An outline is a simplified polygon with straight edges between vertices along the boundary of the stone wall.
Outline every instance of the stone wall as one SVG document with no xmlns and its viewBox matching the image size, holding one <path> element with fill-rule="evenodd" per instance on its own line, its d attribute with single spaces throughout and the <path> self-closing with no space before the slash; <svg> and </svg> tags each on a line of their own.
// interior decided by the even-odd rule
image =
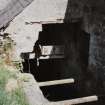
<svg viewBox="0 0 105 105">
<path fill-rule="evenodd" d="M 56 0 L 56 3 L 55 1 L 43 0 L 44 1 L 40 0 L 36 0 L 34 1 L 21 13 L 13 20 L 5 31 L 7 33 L 11 34 L 11 36 L 15 43 L 16 43 L 15 48 L 17 50 L 13 51 L 15 52 L 13 59 L 15 60 L 19 60 L 20 58 L 20 54 L 23 52 L 32 52 L 33 48 L 33 47 L 35 43 L 38 38 L 39 31 L 43 30 L 42 29 L 42 28 L 41 24 L 37 24 L 37 22 L 44 21 L 47 23 L 48 21 L 52 21 L 57 22 L 57 19 L 63 19 L 65 14 L 67 4 L 67 0 L 62 0 L 62 3 L 61 0 Z M 32 22 L 36 22 L 36 24 L 31 24 Z"/>
<path fill-rule="evenodd" d="M 104 0 L 100 0 L 96 2 L 96 0 L 61 0 L 52 1 L 46 0 L 35 0 L 20 14 L 14 19 L 6 30 L 5 32 L 10 33 L 12 38 L 13 38 L 16 43 L 16 51 L 19 58 L 20 53 L 23 52 L 28 51 L 28 52 L 32 51 L 32 48 L 34 44 L 38 37 L 38 32 L 41 31 L 41 25 L 34 23 L 36 24 L 31 24 L 32 22 L 36 22 L 45 21 L 46 23 L 49 21 L 53 21 L 57 22 L 57 19 L 64 19 L 64 22 L 68 22 L 81 21 L 82 25 L 82 29 L 89 33 L 90 35 L 90 42 L 89 61 L 89 72 L 91 72 L 93 74 L 91 78 L 94 78 L 95 81 L 100 80 L 102 81 L 100 83 L 100 81 L 98 83 L 98 85 L 104 86 L 105 72 L 105 61 L 104 57 L 105 51 L 104 49 L 105 39 L 104 40 L 105 34 L 104 36 L 105 30 L 104 26 L 105 20 L 105 2 Z M 29 25 L 26 25 L 26 23 L 29 23 Z"/>
<path fill-rule="evenodd" d="M 104 48 L 105 40 L 104 36 L 105 38 L 104 32 L 105 34 L 105 24 L 104 26 L 105 20 L 105 1 L 103 0 L 97 1 L 93 0 L 89 1 L 91 0 L 68 0 L 68 3 L 65 15 L 65 22 L 69 22 L 71 21 L 78 20 L 78 19 L 82 21 L 82 29 L 86 32 L 90 34 L 90 39 L 89 56 L 89 67 L 88 65 L 89 71 L 87 72 L 90 72 L 92 74 L 90 78 L 93 79 L 94 85 L 96 82 L 97 88 L 99 85 L 100 90 L 103 90 L 105 86 L 104 80 L 105 78 L 105 61 L 104 57 L 105 52 Z"/>
</svg>

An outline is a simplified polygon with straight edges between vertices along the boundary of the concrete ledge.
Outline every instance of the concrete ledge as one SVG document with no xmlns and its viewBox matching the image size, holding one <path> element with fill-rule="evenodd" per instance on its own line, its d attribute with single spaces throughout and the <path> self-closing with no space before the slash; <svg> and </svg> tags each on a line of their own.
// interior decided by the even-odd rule
<svg viewBox="0 0 105 105">
<path fill-rule="evenodd" d="M 30 74 L 24 73 L 26 74 L 21 74 L 19 75 L 19 79 L 22 83 L 22 85 L 24 92 L 26 96 L 27 101 L 28 99 L 29 105 L 42 105 L 49 102 L 47 99 L 46 100 L 38 85 L 33 76 Z"/>
</svg>

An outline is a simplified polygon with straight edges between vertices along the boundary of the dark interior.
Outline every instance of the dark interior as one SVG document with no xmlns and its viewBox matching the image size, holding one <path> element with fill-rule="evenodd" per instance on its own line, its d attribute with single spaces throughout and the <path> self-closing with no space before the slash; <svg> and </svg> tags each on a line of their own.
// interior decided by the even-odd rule
<svg viewBox="0 0 105 105">
<path fill-rule="evenodd" d="M 75 83 L 73 84 L 68 84 L 55 86 L 41 87 L 41 89 L 46 98 L 47 98 L 52 101 L 71 99 L 76 97 L 87 96 L 83 94 L 84 92 L 81 93 L 81 85 L 83 81 L 83 78 L 87 76 L 86 75 L 88 65 L 89 49 L 89 45 L 90 35 L 85 32 L 81 29 L 81 25 L 80 21 L 75 23 L 50 24 L 46 24 L 42 25 L 43 29 L 43 31 L 39 33 L 39 40 L 38 38 L 39 43 L 41 46 L 46 45 L 64 45 L 64 58 L 57 59 L 59 58 L 51 59 L 43 59 L 39 60 L 39 66 L 37 66 L 36 61 L 37 63 L 36 58 L 32 59 L 24 59 L 23 66 L 24 67 L 23 71 L 25 72 L 29 72 L 29 68 L 31 69 L 30 73 L 32 73 L 37 81 L 39 82 L 44 81 L 56 80 L 68 78 L 73 78 L 75 79 Z"/>
</svg>

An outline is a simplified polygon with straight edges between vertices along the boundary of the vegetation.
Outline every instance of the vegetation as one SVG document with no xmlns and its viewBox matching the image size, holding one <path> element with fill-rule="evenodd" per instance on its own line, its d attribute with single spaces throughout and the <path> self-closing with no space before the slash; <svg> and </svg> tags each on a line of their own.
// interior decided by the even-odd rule
<svg viewBox="0 0 105 105">
<path fill-rule="evenodd" d="M 11 59 L 13 47 L 13 41 L 8 35 L 7 33 L 6 36 L 5 35 L 4 33 L 4 35 L 5 37 L 0 37 L 0 57 L 4 59 L 5 63 L 10 65 L 11 63 Z"/>
<path fill-rule="evenodd" d="M 7 92 L 5 88 L 8 81 L 8 80 L 12 78 L 17 79 L 16 72 L 12 72 L 8 70 L 7 69 L 3 64 L 4 63 L 0 62 L 0 105 L 28 105 L 26 100 L 25 97 L 24 93 L 23 92 L 21 87 L 19 87 L 13 91 L 11 92 Z"/>
<path fill-rule="evenodd" d="M 18 82 L 20 82 L 17 79 L 17 73 L 19 73 L 19 71 L 18 70 L 14 70 L 13 67 L 16 69 L 16 68 L 19 69 L 19 67 L 18 63 L 15 64 L 15 66 L 11 60 L 12 53 L 13 47 L 13 43 L 12 39 L 7 35 L 9 34 L 5 34 L 4 36 L 3 34 L 3 39 L 1 36 L 0 41 L 0 105 L 29 105 L 26 103 L 28 103 L 25 98 L 25 96 L 21 86 L 20 86 Z M 10 81 L 9 81 L 10 79 L 13 83 L 12 84 L 8 85 Z M 16 88 L 12 87 L 16 85 L 16 86 L 18 87 Z M 8 89 L 11 89 L 11 91 L 8 91 Z M 16 80 L 16 84 L 13 84 L 15 83 L 15 82 Z M 12 81 L 15 80 L 14 82 Z M 11 88 L 15 88 L 13 89 Z"/>
</svg>

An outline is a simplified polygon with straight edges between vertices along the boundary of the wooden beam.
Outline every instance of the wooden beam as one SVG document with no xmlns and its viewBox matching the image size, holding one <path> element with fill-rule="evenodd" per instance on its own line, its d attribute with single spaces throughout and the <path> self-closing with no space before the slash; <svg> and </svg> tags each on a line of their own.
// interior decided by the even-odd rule
<svg viewBox="0 0 105 105">
<path fill-rule="evenodd" d="M 52 56 L 49 55 L 47 56 L 40 56 L 39 60 L 48 59 L 62 59 L 66 57 L 63 55 L 50 55 Z"/>
<path fill-rule="evenodd" d="M 33 25 L 31 24 L 45 24 L 58 23 L 64 23 L 64 19 L 55 19 L 50 21 L 45 21 L 41 20 L 43 21 L 30 22 L 29 22 L 24 23 L 28 25 L 29 24 Z"/>
<path fill-rule="evenodd" d="M 93 96 L 84 97 L 80 98 L 74 99 L 62 101 L 52 102 L 45 104 L 48 105 L 73 105 L 85 103 L 89 102 L 98 101 L 98 97 L 95 95 Z"/>
<path fill-rule="evenodd" d="M 74 83 L 74 79 L 70 78 L 72 79 L 68 79 L 58 80 L 50 81 L 42 82 L 38 82 L 38 84 L 40 87 L 45 86 L 57 85 L 70 83 Z"/>
</svg>

